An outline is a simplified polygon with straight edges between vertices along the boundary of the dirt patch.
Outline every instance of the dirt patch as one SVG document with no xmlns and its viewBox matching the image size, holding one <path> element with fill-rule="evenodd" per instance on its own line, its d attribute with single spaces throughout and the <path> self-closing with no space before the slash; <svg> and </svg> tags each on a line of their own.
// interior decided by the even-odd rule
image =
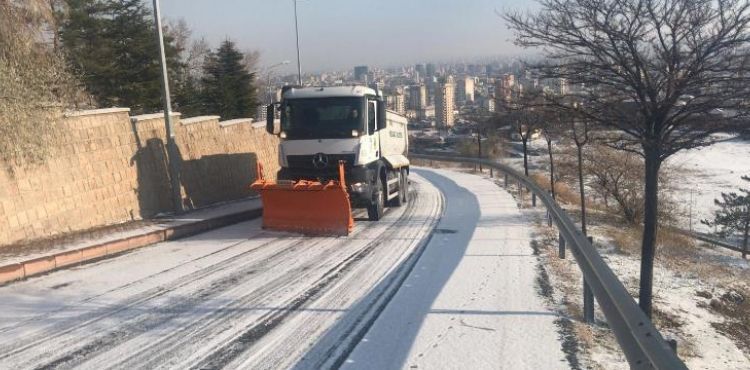
<svg viewBox="0 0 750 370">
<path fill-rule="evenodd" d="M 545 266 L 548 263 L 549 255 L 545 253 L 545 245 L 549 245 L 551 238 L 544 238 L 544 234 L 536 234 L 530 245 L 534 254 L 538 258 L 536 283 L 538 292 L 550 305 L 555 306 L 554 288 L 550 280 L 550 277 Z M 561 317 L 555 320 L 559 340 L 561 344 L 561 348 L 571 369 L 582 369 L 579 358 L 580 344 L 575 331 L 575 325 L 573 321 L 566 317 Z M 543 242 L 538 241 L 543 238 Z"/>
<path fill-rule="evenodd" d="M 713 327 L 730 338 L 746 353 L 750 352 L 750 290 L 746 288 L 734 288 L 728 290 L 719 297 L 711 300 L 709 307 L 726 318 L 725 322 L 719 323 L 712 323 Z"/>
</svg>

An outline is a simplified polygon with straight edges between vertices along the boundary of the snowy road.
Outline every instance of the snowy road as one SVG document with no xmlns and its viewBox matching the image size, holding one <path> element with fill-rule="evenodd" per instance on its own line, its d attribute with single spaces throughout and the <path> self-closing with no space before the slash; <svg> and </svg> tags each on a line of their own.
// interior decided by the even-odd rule
<svg viewBox="0 0 750 370">
<path fill-rule="evenodd" d="M 221 368 L 397 368 L 426 364 L 428 368 L 454 367 L 444 359 L 473 358 L 470 368 L 549 368 L 566 367 L 553 316 L 537 294 L 535 261 L 528 243 L 528 230 L 509 195 L 487 181 L 475 176 L 443 171 L 421 170 L 413 172 L 412 202 L 406 207 L 391 209 L 381 222 L 358 221 L 353 234 L 346 238 L 312 238 L 261 231 L 259 219 L 178 241 L 164 243 L 118 257 L 61 271 L 0 288 L 0 369 Z"/>
</svg>

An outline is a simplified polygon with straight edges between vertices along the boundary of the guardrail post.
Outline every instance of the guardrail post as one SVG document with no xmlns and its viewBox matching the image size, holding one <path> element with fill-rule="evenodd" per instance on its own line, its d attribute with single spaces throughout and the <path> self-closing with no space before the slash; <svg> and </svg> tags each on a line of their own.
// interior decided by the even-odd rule
<svg viewBox="0 0 750 370">
<path fill-rule="evenodd" d="M 547 213 L 548 228 L 549 227 L 553 226 L 552 225 L 552 218 L 551 214 L 548 208 Z"/>
<path fill-rule="evenodd" d="M 506 187 L 507 189 L 508 185 L 508 174 L 505 174 L 504 177 L 504 187 Z"/>
<path fill-rule="evenodd" d="M 559 244 L 558 253 L 560 259 L 565 259 L 566 257 L 566 253 L 565 246 L 566 242 L 561 232 L 558 236 L 559 240 Z"/>
<path fill-rule="evenodd" d="M 536 194 L 532 192 L 532 207 L 536 207 Z"/>
<path fill-rule="evenodd" d="M 494 168 L 490 167 L 490 178 L 493 178 L 493 169 Z"/>
<path fill-rule="evenodd" d="M 592 291 L 584 276 L 583 286 L 584 304 L 583 311 L 584 321 L 587 323 L 594 323 L 595 319 L 594 312 L 594 296 Z M 593 244 L 593 237 L 588 237 L 589 242 Z"/>
</svg>

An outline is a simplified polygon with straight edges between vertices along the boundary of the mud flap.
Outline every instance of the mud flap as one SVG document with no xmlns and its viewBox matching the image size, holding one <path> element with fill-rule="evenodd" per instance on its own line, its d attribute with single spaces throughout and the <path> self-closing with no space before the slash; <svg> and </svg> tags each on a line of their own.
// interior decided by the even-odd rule
<svg viewBox="0 0 750 370">
<path fill-rule="evenodd" d="M 262 179 L 262 167 L 258 163 L 258 179 L 250 187 L 261 195 L 263 207 L 263 229 L 296 232 L 312 235 L 333 235 L 346 236 L 352 231 L 354 224 L 350 202 L 344 179 L 343 163 L 339 163 L 339 169 L 340 181 L 322 182 L 301 180 L 297 182 L 278 182 Z"/>
</svg>

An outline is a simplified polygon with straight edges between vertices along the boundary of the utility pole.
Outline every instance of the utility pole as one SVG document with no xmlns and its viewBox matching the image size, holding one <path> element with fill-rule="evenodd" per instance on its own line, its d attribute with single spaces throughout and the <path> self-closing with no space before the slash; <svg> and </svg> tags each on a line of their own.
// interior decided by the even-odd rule
<svg viewBox="0 0 750 370">
<path fill-rule="evenodd" d="M 296 40 L 296 44 L 298 71 L 298 84 L 302 87 L 301 70 L 300 47 L 299 44 L 299 29 L 298 25 L 297 4 L 297 0 L 293 0 L 294 4 L 294 12 L 295 26 Z"/>
<path fill-rule="evenodd" d="M 477 157 L 480 161 L 481 160 L 482 156 L 481 137 L 481 132 L 480 128 L 477 128 L 477 132 L 478 152 Z M 482 173 L 483 171 L 482 163 L 480 162 L 479 163 L 479 172 Z"/>
<path fill-rule="evenodd" d="M 160 55 L 162 96 L 164 107 L 164 116 L 166 129 L 167 151 L 169 166 L 170 183 L 171 187 L 174 212 L 178 214 L 183 212 L 181 191 L 180 170 L 180 157 L 175 140 L 174 126 L 172 120 L 172 114 L 167 67 L 160 12 L 159 0 L 153 0 L 153 4 L 156 27 L 156 34 L 158 41 Z"/>
</svg>

